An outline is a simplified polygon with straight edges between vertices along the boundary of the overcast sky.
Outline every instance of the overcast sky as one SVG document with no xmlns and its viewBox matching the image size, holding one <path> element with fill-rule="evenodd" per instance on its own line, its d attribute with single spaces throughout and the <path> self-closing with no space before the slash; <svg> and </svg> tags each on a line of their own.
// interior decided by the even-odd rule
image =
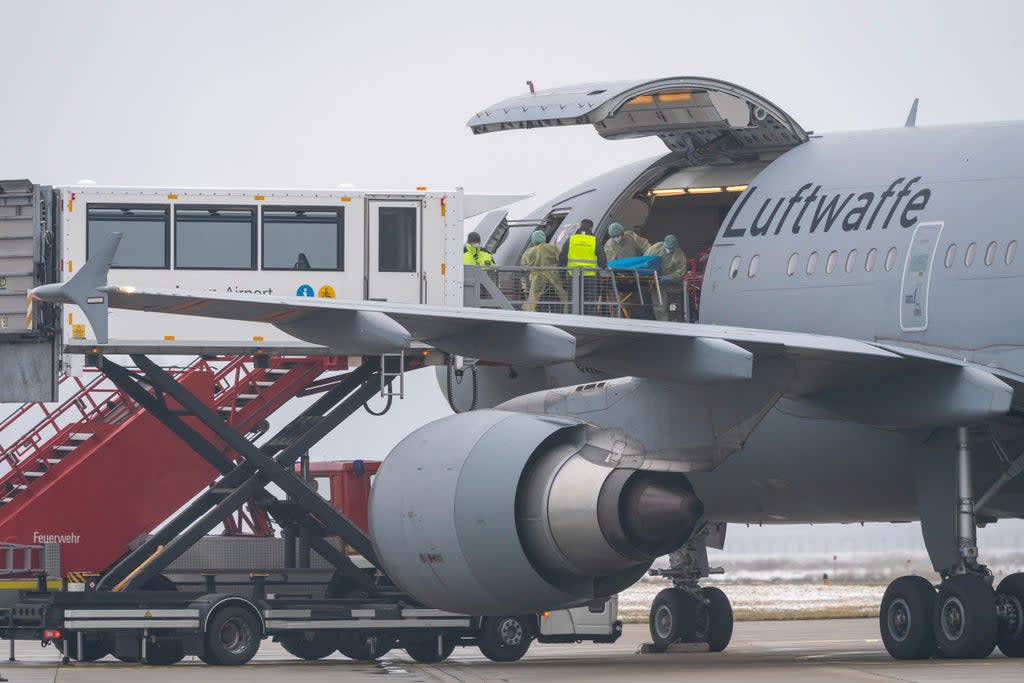
<svg viewBox="0 0 1024 683">
<path fill-rule="evenodd" d="M 921 98 L 919 125 L 1024 118 L 1020 47 L 1024 2 L 827 2 L 765 1 L 604 3 L 519 0 L 514 3 L 458 2 L 61 2 L 0 0 L 0 176 L 58 185 L 88 178 L 103 184 L 322 187 L 344 182 L 383 188 L 464 186 L 470 192 L 536 192 L 535 204 L 596 173 L 664 151 L 660 142 L 649 140 L 604 141 L 589 127 L 473 136 L 464 124 L 478 109 L 526 90 L 527 79 L 541 88 L 578 82 L 685 75 L 721 78 L 755 90 L 791 114 L 804 128 L 818 132 L 902 125 L 914 96 Z M 446 412 L 431 379 L 412 382 L 417 395 L 396 408 L 387 421 L 358 420 L 345 427 L 345 436 L 320 445 L 318 457 L 378 457 L 414 425 Z"/>
</svg>

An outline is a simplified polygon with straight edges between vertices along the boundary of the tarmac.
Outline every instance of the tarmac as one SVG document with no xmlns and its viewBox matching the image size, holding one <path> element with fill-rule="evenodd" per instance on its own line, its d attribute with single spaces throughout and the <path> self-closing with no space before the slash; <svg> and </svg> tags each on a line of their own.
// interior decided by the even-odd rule
<svg viewBox="0 0 1024 683">
<path fill-rule="evenodd" d="M 658 654 L 637 654 L 638 647 L 649 638 L 646 624 L 627 624 L 619 641 L 612 645 L 580 644 L 535 644 L 521 661 L 502 665 L 485 659 L 475 647 L 458 648 L 448 661 L 434 665 L 419 665 L 397 649 L 376 663 L 358 663 L 337 655 L 315 663 L 294 659 L 276 644 L 265 640 L 253 661 L 241 667 L 212 667 L 190 658 L 174 666 L 164 667 L 124 664 L 110 658 L 95 663 L 62 665 L 54 648 L 40 649 L 35 643 L 18 642 L 16 663 L 0 660 L 0 671 L 11 683 L 112 683 L 144 680 L 148 683 L 248 682 L 335 683 L 340 681 L 374 683 L 504 683 L 582 680 L 588 683 L 638 683 L 652 681 L 762 681 L 784 683 L 808 681 L 909 681 L 932 682 L 975 681 L 1020 683 L 1024 678 L 1024 661 L 1007 659 L 997 652 L 981 661 L 947 661 L 899 662 L 891 659 L 882 647 L 875 618 L 839 620 L 752 622 L 737 623 L 731 646 L 723 653 L 695 651 Z"/>
</svg>

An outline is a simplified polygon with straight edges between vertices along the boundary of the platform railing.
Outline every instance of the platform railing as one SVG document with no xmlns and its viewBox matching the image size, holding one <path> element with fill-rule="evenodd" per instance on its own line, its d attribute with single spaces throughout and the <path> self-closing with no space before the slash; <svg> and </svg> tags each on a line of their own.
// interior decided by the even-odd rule
<svg viewBox="0 0 1024 683">
<path fill-rule="evenodd" d="M 672 303 L 665 293 L 658 272 L 647 269 L 573 268 L 559 267 L 493 266 L 481 268 L 466 265 L 464 269 L 464 305 L 471 307 L 500 308 L 551 313 L 567 313 L 596 316 L 655 319 L 655 309 Z M 668 319 L 690 320 L 689 282 L 681 282 L 681 289 L 688 295 L 680 297 Z"/>
</svg>

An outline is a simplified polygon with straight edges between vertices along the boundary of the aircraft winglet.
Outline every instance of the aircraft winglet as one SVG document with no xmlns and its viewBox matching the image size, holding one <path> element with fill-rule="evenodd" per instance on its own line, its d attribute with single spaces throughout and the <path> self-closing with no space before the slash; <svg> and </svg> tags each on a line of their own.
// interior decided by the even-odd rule
<svg viewBox="0 0 1024 683">
<path fill-rule="evenodd" d="M 915 98 L 913 102 L 905 123 L 905 127 L 915 127 L 919 101 L 919 98 Z"/>
<path fill-rule="evenodd" d="M 122 232 L 115 232 L 103 243 L 73 277 L 66 282 L 43 285 L 32 289 L 29 295 L 35 300 L 56 303 L 74 304 L 81 308 L 92 327 L 97 343 L 104 344 L 108 342 L 108 295 L 103 289 L 107 284 L 107 276 L 123 236 Z"/>
</svg>

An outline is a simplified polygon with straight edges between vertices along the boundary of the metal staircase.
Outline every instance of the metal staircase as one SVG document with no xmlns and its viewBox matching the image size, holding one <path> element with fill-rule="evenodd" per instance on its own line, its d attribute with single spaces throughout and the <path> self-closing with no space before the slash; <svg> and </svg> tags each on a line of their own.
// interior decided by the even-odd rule
<svg viewBox="0 0 1024 683">
<path fill-rule="evenodd" d="M 123 554 L 132 540 L 151 530 L 216 479 L 217 471 L 104 375 L 97 373 L 94 377 L 61 379 L 61 389 L 73 394 L 60 405 L 33 403 L 24 405 L 0 423 L 0 464 L 9 467 L 0 478 L 0 541 L 27 544 L 60 542 L 62 571 L 103 571 Z M 315 380 L 327 370 L 344 369 L 344 360 L 327 357 L 266 357 L 267 367 L 258 367 L 251 356 L 197 359 L 186 367 L 167 371 L 174 379 L 196 395 L 236 431 L 252 441 L 267 431 L 267 418 L 291 398 L 318 389 Z M 225 533 L 269 535 L 271 526 L 262 511 L 251 506 L 237 511 L 224 520 Z M 207 432 L 208 437 L 229 458 L 234 452 Z"/>
</svg>

